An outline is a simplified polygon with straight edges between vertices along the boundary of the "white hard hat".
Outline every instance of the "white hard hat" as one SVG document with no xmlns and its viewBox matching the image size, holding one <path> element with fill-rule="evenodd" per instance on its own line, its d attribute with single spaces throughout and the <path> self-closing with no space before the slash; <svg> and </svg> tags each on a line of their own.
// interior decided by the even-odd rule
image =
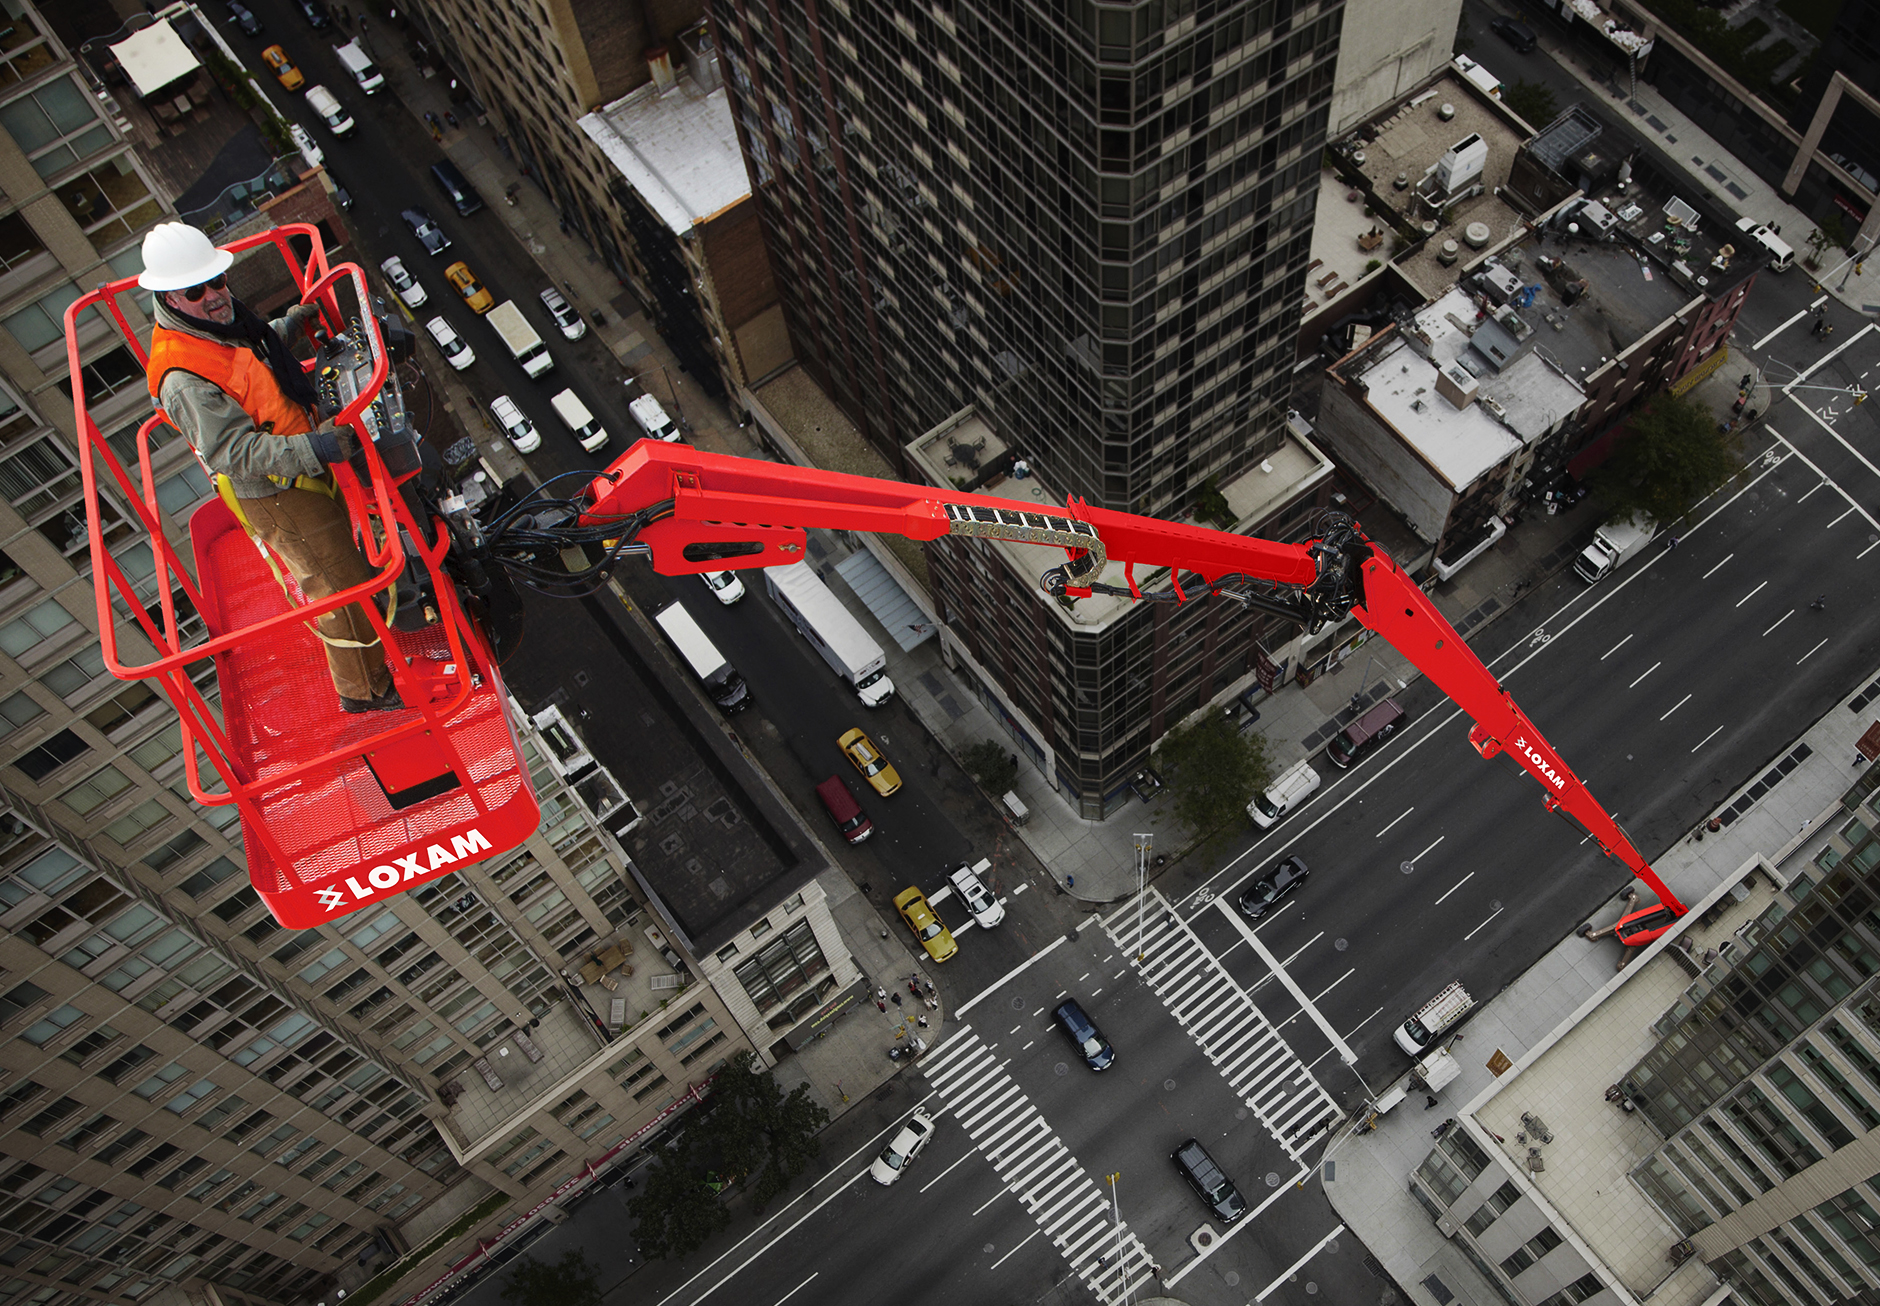
<svg viewBox="0 0 1880 1306">
<path fill-rule="evenodd" d="M 144 238 L 142 249 L 144 268 L 137 281 L 143 289 L 159 292 L 185 289 L 205 283 L 224 272 L 233 264 L 233 254 L 216 247 L 202 231 L 179 222 L 165 222 L 154 227 Z"/>
</svg>

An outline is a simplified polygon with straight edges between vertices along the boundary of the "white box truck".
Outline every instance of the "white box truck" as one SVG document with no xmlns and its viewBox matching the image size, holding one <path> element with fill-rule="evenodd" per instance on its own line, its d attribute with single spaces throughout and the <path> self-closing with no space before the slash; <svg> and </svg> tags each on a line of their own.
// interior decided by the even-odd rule
<svg viewBox="0 0 1880 1306">
<path fill-rule="evenodd" d="M 654 618 L 702 683 L 708 694 L 721 710 L 731 714 L 747 707 L 750 701 L 747 687 L 741 676 L 716 648 L 687 610 L 676 602 L 659 612 Z"/>
<path fill-rule="evenodd" d="M 551 405 L 573 434 L 585 452 L 595 452 L 608 442 L 608 433 L 571 389 L 565 389 L 550 398 Z"/>
<path fill-rule="evenodd" d="M 806 562 L 764 569 L 766 588 L 773 599 L 834 671 L 851 685 L 866 707 L 880 707 L 894 695 L 894 685 L 885 672 L 885 656 L 882 649 Z"/>
<path fill-rule="evenodd" d="M 1576 573 L 1587 583 L 1595 583 L 1643 551 L 1655 534 L 1655 524 L 1649 517 L 1638 521 L 1609 522 L 1598 528 L 1593 542 L 1584 549 L 1574 565 Z"/>
<path fill-rule="evenodd" d="M 519 363 L 530 378 L 535 379 L 554 368 L 554 361 L 539 335 L 529 323 L 514 300 L 509 300 L 499 304 L 488 313 L 486 319 L 494 328 L 515 360 Z"/>
<path fill-rule="evenodd" d="M 333 47 L 335 53 L 341 63 L 355 79 L 365 93 L 370 95 L 382 90 L 385 84 L 383 76 L 365 52 L 357 38 L 343 45 Z"/>
</svg>

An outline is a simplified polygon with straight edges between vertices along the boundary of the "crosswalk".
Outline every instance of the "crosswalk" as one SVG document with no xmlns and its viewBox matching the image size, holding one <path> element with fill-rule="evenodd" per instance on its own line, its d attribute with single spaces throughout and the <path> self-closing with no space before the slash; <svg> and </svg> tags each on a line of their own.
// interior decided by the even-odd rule
<svg viewBox="0 0 1880 1306">
<path fill-rule="evenodd" d="M 1151 1257 L 1125 1222 L 1118 1259 L 1118 1234 L 1109 1200 L 1005 1070 L 1006 1064 L 966 1025 L 920 1064 L 922 1072 L 998 1174 L 1004 1187 L 1020 1200 L 1040 1229 L 1055 1244 L 1077 1274 L 1104 1303 L 1121 1302 L 1153 1278 Z"/>
<path fill-rule="evenodd" d="M 1315 1136 L 1341 1118 L 1343 1112 L 1253 1002 L 1157 890 L 1149 888 L 1139 968 L 1142 977 L 1258 1119 L 1293 1159 L 1298 1161 Z M 1138 952 L 1137 907 L 1132 903 L 1103 922 L 1108 937 L 1134 962 Z"/>
</svg>

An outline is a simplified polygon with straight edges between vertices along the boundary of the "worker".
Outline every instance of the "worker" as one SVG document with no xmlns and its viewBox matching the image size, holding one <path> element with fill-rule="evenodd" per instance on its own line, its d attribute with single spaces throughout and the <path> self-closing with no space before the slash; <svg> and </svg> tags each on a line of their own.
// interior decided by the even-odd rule
<svg viewBox="0 0 1880 1306">
<path fill-rule="evenodd" d="M 144 239 L 140 286 L 157 294 L 146 380 L 171 425 L 181 433 L 217 478 L 218 487 L 249 531 L 285 563 L 308 600 L 318 600 L 370 579 L 376 574 L 354 545 L 350 520 L 328 471 L 360 448 L 352 428 L 318 421 L 315 389 L 286 343 L 318 309 L 298 304 L 271 325 L 237 300 L 227 284 L 233 254 L 215 247 L 200 230 L 171 221 L 156 226 Z M 317 624 L 342 710 L 355 713 L 402 708 L 378 635 L 359 604 L 326 613 Z"/>
</svg>

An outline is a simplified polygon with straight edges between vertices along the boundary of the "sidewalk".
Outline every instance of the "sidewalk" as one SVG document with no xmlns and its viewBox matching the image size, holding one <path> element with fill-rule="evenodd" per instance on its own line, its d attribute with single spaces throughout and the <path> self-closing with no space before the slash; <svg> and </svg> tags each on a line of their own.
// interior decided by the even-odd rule
<svg viewBox="0 0 1880 1306">
<path fill-rule="evenodd" d="M 1029 821 L 1015 830 L 1068 893 L 1089 903 L 1115 902 L 1137 892 L 1137 835 L 1152 834 L 1156 853 L 1175 859 L 1187 844 L 1165 792 L 1146 804 L 1135 801 L 1103 822 L 1084 819 L 1043 773 L 1022 756 L 1016 792 L 1030 810 Z M 1254 712 L 1240 715 L 1241 728 L 1264 733 L 1275 772 L 1313 753 L 1364 709 L 1421 678 L 1414 667 L 1383 640 L 1373 639 L 1306 688 L 1293 681 L 1257 701 Z M 1598 523 L 1596 501 L 1588 500 L 1558 514 L 1533 513 L 1450 582 L 1438 584 L 1430 594 L 1439 610 L 1466 636 L 1478 632 L 1530 588 L 1571 563 Z M 847 553 L 821 532 L 811 550 L 811 561 L 886 650 L 889 673 L 899 693 L 925 725 L 956 756 L 980 740 L 1008 741 L 1006 731 L 967 683 L 946 668 L 938 640 L 926 640 L 907 653 L 883 631 L 833 567 Z M 1251 676 L 1233 686 L 1226 700 L 1231 703 L 1254 682 Z M 1353 622 L 1346 636 L 1362 632 Z"/>
<path fill-rule="evenodd" d="M 1563 41 L 1547 24 L 1535 22 L 1527 10 L 1503 3 L 1502 11 L 1531 25 L 1540 37 L 1539 47 L 1582 85 L 1593 107 L 1621 128 L 1655 147 L 1684 174 L 1693 190 L 1702 192 L 1727 211 L 1756 219 L 1781 231 L 1781 238 L 1795 249 L 1798 264 L 1791 274 L 1805 278 L 1825 276 L 1822 288 L 1849 307 L 1870 317 L 1880 313 L 1880 261 L 1873 262 L 1874 270 L 1855 276 L 1840 249 L 1828 250 L 1820 274 L 1810 272 L 1800 261 L 1811 253 L 1806 240 L 1817 224 L 1666 100 L 1653 86 L 1639 80 L 1634 94 L 1628 81 L 1616 84 L 1605 79 L 1605 70 L 1593 68 L 1586 56 Z"/>
</svg>

